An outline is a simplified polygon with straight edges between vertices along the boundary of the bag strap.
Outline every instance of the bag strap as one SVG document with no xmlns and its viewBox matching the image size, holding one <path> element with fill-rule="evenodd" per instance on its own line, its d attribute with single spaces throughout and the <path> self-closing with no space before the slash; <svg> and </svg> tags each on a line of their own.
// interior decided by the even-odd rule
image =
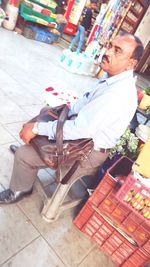
<svg viewBox="0 0 150 267">
<path fill-rule="evenodd" d="M 66 105 L 65 104 L 59 116 L 56 128 L 56 143 L 57 149 L 58 161 L 58 165 L 62 164 L 61 163 L 61 161 L 63 154 L 63 127 L 64 123 L 67 118 L 68 113 L 69 111 L 69 107 Z"/>
</svg>

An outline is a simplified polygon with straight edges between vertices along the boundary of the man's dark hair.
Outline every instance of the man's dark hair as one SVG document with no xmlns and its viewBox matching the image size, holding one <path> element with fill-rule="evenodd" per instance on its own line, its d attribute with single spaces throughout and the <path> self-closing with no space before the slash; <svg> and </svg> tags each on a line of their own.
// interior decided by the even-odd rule
<svg viewBox="0 0 150 267">
<path fill-rule="evenodd" d="M 132 55 L 132 58 L 138 60 L 136 61 L 140 61 L 141 58 L 143 53 L 144 49 L 143 45 L 140 39 L 136 36 L 134 36 L 135 40 L 137 44 L 137 46 L 134 51 Z"/>
<path fill-rule="evenodd" d="M 93 4 L 97 4 L 98 3 L 97 0 L 90 0 L 90 3 Z"/>
<path fill-rule="evenodd" d="M 134 35 L 124 31 L 121 31 L 117 34 L 120 36 L 126 36 L 133 37 L 135 41 L 137 44 L 137 45 L 134 51 L 133 50 L 132 58 L 138 61 L 139 62 L 142 56 L 144 49 L 143 45 L 141 41 L 138 37 Z"/>
</svg>

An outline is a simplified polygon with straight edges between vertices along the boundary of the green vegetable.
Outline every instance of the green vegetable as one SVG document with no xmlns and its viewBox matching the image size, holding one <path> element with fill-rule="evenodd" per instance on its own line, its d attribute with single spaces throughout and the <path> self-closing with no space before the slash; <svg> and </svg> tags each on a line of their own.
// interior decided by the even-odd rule
<svg viewBox="0 0 150 267">
<path fill-rule="evenodd" d="M 145 93 L 150 96 L 150 87 L 148 87 L 145 89 Z"/>
<path fill-rule="evenodd" d="M 133 132 L 132 134 L 129 128 L 127 128 L 125 132 L 121 137 L 115 147 L 110 150 L 109 154 L 109 158 L 111 158 L 116 154 L 118 154 L 122 155 L 127 156 L 132 159 L 135 159 L 137 156 L 139 151 L 138 150 L 138 144 L 139 140 L 138 139 Z"/>
</svg>

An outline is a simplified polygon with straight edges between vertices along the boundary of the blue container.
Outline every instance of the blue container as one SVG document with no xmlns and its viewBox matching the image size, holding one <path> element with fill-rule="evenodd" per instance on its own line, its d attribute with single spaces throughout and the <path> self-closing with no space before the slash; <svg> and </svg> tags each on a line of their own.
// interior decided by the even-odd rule
<svg viewBox="0 0 150 267">
<path fill-rule="evenodd" d="M 50 32 L 45 29 L 42 29 L 38 27 L 30 25 L 28 25 L 25 30 L 24 35 L 25 37 L 33 39 L 38 41 L 43 42 L 50 44 L 52 44 L 52 43 L 57 41 L 59 37 L 59 35 L 54 34 Z"/>
<path fill-rule="evenodd" d="M 50 44 L 57 40 L 59 36 L 56 35 L 52 33 L 44 31 L 45 30 L 40 30 L 42 31 L 38 31 L 35 36 L 35 40 L 43 42 Z"/>
</svg>

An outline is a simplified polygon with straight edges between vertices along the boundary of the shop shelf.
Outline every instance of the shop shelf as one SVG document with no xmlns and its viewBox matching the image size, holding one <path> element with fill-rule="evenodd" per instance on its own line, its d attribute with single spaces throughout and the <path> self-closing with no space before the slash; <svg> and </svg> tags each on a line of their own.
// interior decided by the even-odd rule
<svg viewBox="0 0 150 267">
<path fill-rule="evenodd" d="M 56 22 L 56 18 L 51 17 L 44 14 L 31 9 L 31 8 L 26 5 L 25 3 L 21 3 L 20 6 L 20 14 L 23 18 L 24 16 L 24 19 L 34 21 L 35 23 L 35 19 L 37 23 L 40 19 L 47 21 L 45 22 L 53 23 L 51 22 Z"/>
</svg>

